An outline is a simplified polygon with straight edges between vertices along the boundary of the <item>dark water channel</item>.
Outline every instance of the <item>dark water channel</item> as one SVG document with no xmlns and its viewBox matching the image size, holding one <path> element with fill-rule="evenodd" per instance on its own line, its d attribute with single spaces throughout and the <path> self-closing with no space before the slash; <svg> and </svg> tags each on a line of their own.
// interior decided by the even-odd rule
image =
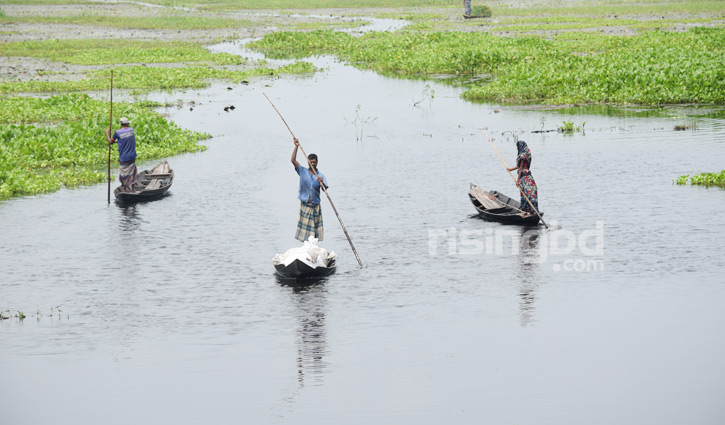
<svg viewBox="0 0 725 425">
<path fill-rule="evenodd" d="M 725 190 L 672 185 L 678 175 L 721 170 L 725 159 L 725 118 L 709 118 L 697 109 L 673 108 L 657 111 L 524 110 L 498 105 L 475 105 L 458 99 L 460 89 L 433 82 L 397 80 L 322 59 L 329 69 L 310 77 L 256 79 L 247 84 L 152 97 L 158 100 L 183 100 L 185 106 L 164 110 L 180 126 L 213 134 L 206 152 L 169 158 L 177 176 L 170 197 L 130 207 L 107 206 L 105 184 L 0 202 L 0 309 L 21 310 L 30 317 L 0 321 L 0 424 L 268 424 L 414 423 L 419 424 L 725 424 L 725 366 L 723 255 Z M 338 273 L 307 287 L 291 286 L 273 276 L 272 256 L 295 245 L 297 177 L 289 161 L 293 146 L 290 135 L 262 93 L 272 98 L 308 153 L 316 152 L 330 183 L 330 193 L 366 267 L 360 270 L 326 199 L 323 203 L 326 237 L 322 245 L 339 253 Z M 467 197 L 469 183 L 515 195 L 515 187 L 480 129 L 484 127 L 511 166 L 515 156 L 512 131 L 528 142 L 533 154 L 533 172 L 540 188 L 540 205 L 551 228 L 523 229 L 478 220 Z M 563 121 L 586 122 L 585 134 L 531 133 L 560 126 Z M 674 125 L 697 122 L 697 131 L 674 131 Z"/>
</svg>

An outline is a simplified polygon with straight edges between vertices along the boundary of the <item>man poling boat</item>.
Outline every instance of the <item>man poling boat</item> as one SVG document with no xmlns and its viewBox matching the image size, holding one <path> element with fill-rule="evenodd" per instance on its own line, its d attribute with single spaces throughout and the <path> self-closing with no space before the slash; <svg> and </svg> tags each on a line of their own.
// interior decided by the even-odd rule
<svg viewBox="0 0 725 425">
<path fill-rule="evenodd" d="M 359 257 L 350 237 L 330 196 L 327 190 L 327 184 L 325 178 L 319 176 L 316 170 L 317 159 L 315 155 L 314 164 L 313 166 L 312 160 L 307 155 L 284 118 L 274 105 L 267 95 L 263 94 L 275 110 L 285 125 L 295 141 L 295 148 L 292 159 L 293 164 L 297 164 L 296 163 L 296 157 L 297 149 L 299 148 L 310 166 L 309 171 L 314 175 L 317 182 L 317 186 L 323 190 L 335 214 L 357 260 L 361 268 L 363 264 Z M 320 227 L 322 224 L 321 212 L 320 214 Z M 301 180 L 303 174 L 299 172 Z M 319 200 L 319 189 L 317 192 Z M 312 221 L 314 224 L 314 217 L 312 217 Z M 311 196 L 307 198 L 311 201 Z M 304 202 L 304 199 L 299 199 L 303 202 Z M 295 165 L 295 169 L 299 168 Z"/>
<path fill-rule="evenodd" d="M 119 178 L 124 192 L 134 192 L 134 186 L 138 180 L 137 168 L 135 163 L 136 155 L 136 142 L 134 130 L 130 125 L 128 118 L 122 117 L 119 121 L 121 128 L 115 131 L 111 137 L 110 133 L 110 129 L 106 129 L 106 136 L 109 146 L 117 142 L 119 149 L 119 157 L 120 171 Z"/>
<path fill-rule="evenodd" d="M 326 190 L 329 186 L 325 176 L 317 169 L 318 159 L 317 154 L 311 154 L 307 157 L 309 161 L 310 168 L 304 167 L 296 161 L 299 145 L 299 140 L 295 137 L 293 137 L 295 147 L 293 151 L 291 161 L 299 177 L 299 189 L 298 198 L 300 201 L 300 210 L 295 238 L 300 241 L 305 242 L 310 236 L 314 236 L 318 241 L 323 241 L 323 221 L 320 200 L 320 191 L 322 184 Z"/>
</svg>

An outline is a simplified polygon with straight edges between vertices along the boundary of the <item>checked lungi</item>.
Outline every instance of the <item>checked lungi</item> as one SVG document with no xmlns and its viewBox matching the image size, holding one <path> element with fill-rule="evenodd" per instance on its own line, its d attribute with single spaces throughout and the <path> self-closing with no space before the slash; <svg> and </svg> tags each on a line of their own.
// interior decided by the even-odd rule
<svg viewBox="0 0 725 425">
<path fill-rule="evenodd" d="M 134 161 L 130 161 L 128 162 L 120 162 L 120 172 L 119 176 L 121 184 L 122 184 L 124 191 L 133 191 L 133 186 L 138 180 L 137 168 Z"/>
<path fill-rule="evenodd" d="M 304 242 L 311 236 L 315 236 L 319 241 L 323 241 L 323 221 L 320 204 L 314 205 L 301 201 L 297 228 L 295 238 L 300 241 Z"/>
</svg>

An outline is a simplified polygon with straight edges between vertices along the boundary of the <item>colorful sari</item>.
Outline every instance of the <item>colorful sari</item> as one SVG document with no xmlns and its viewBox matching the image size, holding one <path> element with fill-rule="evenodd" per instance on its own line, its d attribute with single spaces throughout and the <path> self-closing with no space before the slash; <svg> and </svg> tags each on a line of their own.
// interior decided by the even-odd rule
<svg viewBox="0 0 725 425">
<path fill-rule="evenodd" d="M 524 141 L 518 141 L 517 143 L 518 153 L 516 162 L 518 167 L 521 169 L 519 184 L 521 188 L 521 196 L 520 201 L 522 210 L 526 212 L 533 213 L 534 211 L 529 203 L 526 199 L 528 197 L 537 212 L 539 210 L 538 203 L 538 189 L 535 181 L 530 171 L 530 169 L 532 158 L 531 152 L 527 145 Z"/>
</svg>

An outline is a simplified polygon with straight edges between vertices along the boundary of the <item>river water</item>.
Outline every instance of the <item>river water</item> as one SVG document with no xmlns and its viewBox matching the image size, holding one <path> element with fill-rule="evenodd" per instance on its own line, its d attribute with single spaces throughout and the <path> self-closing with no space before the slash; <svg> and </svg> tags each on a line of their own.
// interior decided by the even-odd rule
<svg viewBox="0 0 725 425">
<path fill-rule="evenodd" d="M 0 424 L 109 424 L 332 424 L 405 423 L 428 424 L 720 424 L 725 422 L 725 366 L 723 252 L 725 190 L 673 185 L 676 176 L 723 169 L 725 157 L 724 115 L 692 108 L 586 110 L 540 110 L 460 101 L 460 88 L 436 82 L 388 78 L 317 57 L 326 70 L 312 76 L 254 79 L 247 85 L 215 85 L 207 89 L 151 97 L 185 105 L 162 110 L 180 126 L 213 134 L 205 152 L 168 158 L 177 175 L 169 197 L 133 206 L 106 205 L 105 184 L 0 202 L 0 309 L 28 316 L 0 321 Z M 337 274 L 300 286 L 274 277 L 271 258 L 295 245 L 297 175 L 290 163 L 292 137 L 263 94 L 269 95 L 307 152 L 319 154 L 319 167 L 330 182 L 330 194 L 365 266 L 359 267 L 328 201 L 324 199 L 325 247 L 340 256 Z M 515 135 L 529 142 L 546 227 L 518 228 L 479 220 L 467 196 L 469 182 L 513 196 L 517 190 L 481 129 L 491 136 L 509 166 L 515 162 Z M 585 123 L 583 134 L 534 133 L 566 122 Z M 697 130 L 674 131 L 675 125 L 693 123 Z M 141 161 L 140 170 L 159 161 Z"/>
</svg>

